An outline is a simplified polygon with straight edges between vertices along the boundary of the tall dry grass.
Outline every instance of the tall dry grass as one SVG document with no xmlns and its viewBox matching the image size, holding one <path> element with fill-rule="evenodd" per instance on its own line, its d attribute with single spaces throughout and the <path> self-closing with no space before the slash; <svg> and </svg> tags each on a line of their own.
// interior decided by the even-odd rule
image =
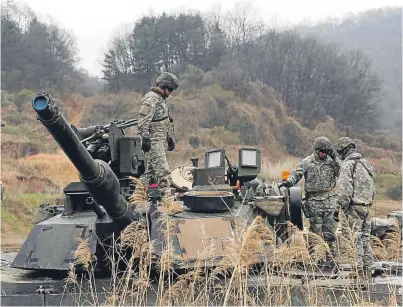
<svg viewBox="0 0 403 307">
<path fill-rule="evenodd" d="M 301 159 L 294 157 L 287 157 L 286 159 L 282 160 L 273 160 L 267 157 L 262 157 L 262 168 L 261 172 L 263 177 L 264 178 L 268 181 L 275 181 L 280 182 L 281 180 L 281 175 L 283 170 L 289 170 L 291 171 L 297 166 Z"/>
<path fill-rule="evenodd" d="M 126 228 L 110 247 L 111 283 L 106 289 L 96 289 L 93 282 L 93 267 L 88 263 L 94 263 L 84 248 L 80 248 L 76 255 L 80 264 L 87 270 L 87 284 L 92 285 L 84 288 L 82 280 L 77 281 L 77 276 L 72 268 L 74 279 L 70 280 L 79 305 L 86 299 L 86 304 L 122 306 L 158 306 L 186 306 L 217 305 L 258 306 L 298 305 L 321 306 L 325 305 L 348 306 L 377 305 L 398 305 L 397 289 L 391 286 L 389 298 L 381 302 L 374 301 L 365 288 L 371 280 L 364 281 L 352 276 L 344 276 L 349 282 L 336 284 L 318 273 L 318 262 L 325 259 L 329 248 L 321 237 L 306 231 L 302 231 L 289 224 L 289 238 L 280 245 L 276 245 L 275 233 L 262 217 L 258 216 L 247 226 L 245 219 L 234 219 L 233 239 L 225 246 L 225 254 L 218 261 L 213 247 L 202 225 L 194 231 L 201 231 L 203 247 L 191 269 L 179 272 L 174 264 L 187 261 L 175 253 L 172 241 L 175 235 L 175 216 L 177 209 L 172 200 L 167 198 L 163 202 L 163 211 L 170 212 L 159 217 L 159 226 L 167 241 L 158 256 L 154 250 L 154 243 L 150 241 L 146 223 L 134 222 Z M 401 259 L 401 233 L 393 233 L 382 242 L 378 241 L 373 247 L 378 260 L 386 259 L 391 260 Z M 336 259 L 338 263 L 349 264 L 354 268 L 354 248 L 355 240 L 351 229 L 345 229 L 351 233 L 338 242 L 341 248 L 340 258 Z M 105 292 L 107 296 L 105 302 L 100 302 L 98 292 Z M 394 253 L 381 253 L 377 252 L 377 245 Z M 289 278 L 298 272 L 299 278 Z M 153 274 L 152 267 L 156 270 L 157 274 Z"/>
<path fill-rule="evenodd" d="M 19 173 L 25 175 L 28 179 L 31 177 L 37 177 L 43 181 L 45 185 L 51 183 L 57 187 L 59 191 L 54 191 L 61 193 L 64 187 L 69 183 L 73 181 L 79 181 L 78 173 L 76 169 L 69 159 L 63 154 L 59 155 L 43 154 L 39 154 L 27 157 L 18 160 L 18 165 Z"/>
</svg>

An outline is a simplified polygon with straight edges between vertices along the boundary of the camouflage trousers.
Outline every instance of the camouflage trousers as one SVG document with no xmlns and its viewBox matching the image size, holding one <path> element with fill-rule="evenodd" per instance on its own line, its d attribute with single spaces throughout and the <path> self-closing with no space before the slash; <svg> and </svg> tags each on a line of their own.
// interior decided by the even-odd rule
<svg viewBox="0 0 403 307">
<path fill-rule="evenodd" d="M 335 214 L 337 206 L 336 203 L 336 198 L 332 196 L 326 199 L 321 200 L 313 199 L 309 199 L 306 201 L 306 205 L 309 216 L 310 226 L 310 231 L 322 237 L 329 247 L 331 254 L 333 258 L 337 257 L 338 253 L 337 243 L 336 238 L 336 232 L 338 223 L 335 219 Z M 330 258 L 330 255 L 327 256 Z"/>
<path fill-rule="evenodd" d="M 155 138 L 150 137 L 151 141 L 151 147 L 150 151 L 145 153 L 145 170 L 144 174 L 139 178 L 146 188 L 151 184 L 157 183 L 160 190 L 164 195 L 169 195 L 170 189 L 171 176 L 166 154 L 166 149 L 167 143 L 165 139 L 161 139 Z"/>
<path fill-rule="evenodd" d="M 371 224 L 369 220 L 369 208 L 366 206 L 359 206 L 353 205 L 348 208 L 346 214 L 345 212 L 348 225 L 343 225 L 343 237 L 348 241 L 352 234 L 353 236 L 351 241 L 354 240 L 355 252 L 355 257 L 356 265 L 357 269 L 369 268 L 373 263 L 374 259 L 370 241 Z"/>
</svg>

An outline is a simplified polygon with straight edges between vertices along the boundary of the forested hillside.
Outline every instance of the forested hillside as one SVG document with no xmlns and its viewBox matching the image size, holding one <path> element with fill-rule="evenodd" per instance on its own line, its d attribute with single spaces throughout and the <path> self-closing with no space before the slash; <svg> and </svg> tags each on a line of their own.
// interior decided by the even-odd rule
<svg viewBox="0 0 403 307">
<path fill-rule="evenodd" d="M 221 16 L 211 15 L 203 18 L 198 14 L 162 15 L 157 17 L 147 16 L 138 21 L 131 31 L 122 36 L 114 38 L 110 50 L 105 56 L 104 78 L 110 91 L 130 90 L 143 91 L 147 89 L 158 72 L 162 70 L 174 71 L 179 74 L 183 73 L 186 65 L 190 64 L 209 73 L 224 90 L 234 91 L 241 101 L 245 102 L 247 97 L 253 94 L 257 87 L 267 86 L 273 89 L 286 106 L 288 115 L 296 119 L 303 125 L 311 129 L 329 116 L 335 119 L 337 126 L 347 132 L 352 128 L 357 132 L 372 132 L 381 127 L 378 117 L 378 102 L 381 88 L 379 80 L 371 66 L 369 59 L 358 51 L 343 51 L 335 45 L 320 43 L 316 38 L 303 38 L 293 31 L 280 31 L 256 22 L 247 9 L 239 7 L 232 14 Z M 201 86 L 201 81 L 195 76 L 181 83 L 181 90 L 189 92 Z M 258 108 L 258 100 L 248 102 Z"/>
<path fill-rule="evenodd" d="M 387 150 L 400 150 L 401 139 L 393 140 L 389 134 L 382 132 L 383 124 L 379 115 L 384 107 L 385 82 L 380 82 L 379 74 L 368 56 L 360 50 L 351 50 L 311 37 L 303 37 L 294 30 L 278 30 L 258 21 L 246 4 L 238 4 L 230 11 L 225 13 L 211 12 L 207 14 L 194 13 L 164 14 L 157 16 L 145 16 L 138 20 L 130 30 L 113 38 L 104 59 L 103 83 L 77 68 L 78 53 L 73 35 L 56 24 L 51 18 L 41 19 L 28 7 L 9 3 L 3 7 L 2 21 L 2 93 L 5 103 L 14 103 L 20 112 L 29 98 L 27 93 L 45 90 L 62 94 L 78 94 L 96 97 L 99 92 L 124 95 L 130 91 L 141 94 L 147 91 L 160 71 L 172 71 L 180 77 L 180 90 L 172 99 L 171 108 L 173 113 L 182 114 L 177 120 L 178 127 L 199 110 L 202 117 L 191 134 L 197 134 L 199 129 L 212 129 L 219 126 L 229 133 L 239 134 L 241 144 L 268 146 L 275 140 L 281 145 L 277 151 L 299 156 L 305 153 L 313 137 L 308 137 L 301 131 L 312 131 L 331 122 L 334 137 L 347 134 L 359 139 L 371 146 L 382 147 Z M 92 108 L 103 114 L 109 114 L 105 119 L 111 118 L 110 112 L 125 114 L 120 104 L 108 107 L 101 105 L 99 95 Z M 372 17 L 377 22 L 377 14 L 365 13 L 354 24 Z M 86 107 L 81 118 L 98 118 Z M 178 135 L 184 139 L 189 138 L 189 131 L 178 128 Z M 195 108 L 192 112 L 192 103 L 185 104 L 175 103 L 175 99 L 195 101 Z M 396 21 L 387 26 L 398 31 Z M 395 10 L 382 11 L 386 15 L 399 12 Z M 6 95 L 6 92 L 18 92 L 18 95 Z M 390 49 L 393 58 L 396 47 Z M 260 118 L 255 118 L 254 113 L 259 114 Z"/>
<path fill-rule="evenodd" d="M 382 82 L 381 87 L 381 98 L 379 103 L 381 107 L 382 115 L 382 125 L 397 135 L 401 137 L 402 99 L 402 7 L 376 9 L 363 12 L 341 20 L 334 20 L 318 24 L 314 26 L 304 25 L 300 25 L 297 29 L 299 33 L 309 36 L 318 37 L 323 41 L 329 43 L 338 43 L 344 50 L 355 49 L 360 49 L 364 55 L 371 60 L 373 69 L 378 75 L 379 80 Z"/>
<path fill-rule="evenodd" d="M 78 92 L 87 96 L 97 94 L 102 87 L 97 79 L 89 76 L 87 72 L 77 68 L 77 62 L 79 57 L 74 35 L 61 27 L 50 17 L 40 19 L 28 6 L 7 1 L 2 7 L 1 20 L 1 90 L 18 91 L 24 88 L 39 90 L 47 89 L 51 91 Z"/>
</svg>

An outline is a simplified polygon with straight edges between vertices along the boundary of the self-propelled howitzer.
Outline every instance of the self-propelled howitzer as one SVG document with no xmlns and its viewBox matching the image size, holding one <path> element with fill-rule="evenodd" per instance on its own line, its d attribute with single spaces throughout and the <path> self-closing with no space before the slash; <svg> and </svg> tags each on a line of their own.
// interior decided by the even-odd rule
<svg viewBox="0 0 403 307">
<path fill-rule="evenodd" d="M 73 182 L 64 188 L 65 199 L 63 213 L 35 225 L 11 266 L 26 269 L 40 269 L 67 270 L 74 259 L 74 253 L 79 242 L 76 238 L 87 239 L 92 253 L 97 255 L 102 248 L 98 247 L 99 243 L 109 239 L 113 234 L 117 234 L 133 221 L 139 220 L 141 216 L 130 208 L 123 192 L 122 178 L 118 178 L 116 174 L 125 173 L 111 169 L 107 162 L 93 158 L 85 147 L 77 134 L 67 122 L 51 98 L 46 92 L 35 97 L 32 102 L 33 109 L 36 111 L 38 120 L 45 126 L 79 172 L 80 182 Z M 140 161 L 135 152 L 140 146 L 138 137 L 122 137 L 115 133 L 110 136 L 110 143 L 118 143 L 123 146 L 129 143 L 122 151 L 124 155 L 130 154 L 130 165 L 120 168 L 134 176 Z M 117 127 L 111 122 L 110 131 Z M 115 152 L 120 148 L 116 145 Z"/>
</svg>

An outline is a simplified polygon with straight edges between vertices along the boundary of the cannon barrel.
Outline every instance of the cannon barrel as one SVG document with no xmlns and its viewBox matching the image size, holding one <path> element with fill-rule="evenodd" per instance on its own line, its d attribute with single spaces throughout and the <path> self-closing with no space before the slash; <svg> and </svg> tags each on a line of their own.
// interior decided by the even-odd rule
<svg viewBox="0 0 403 307">
<path fill-rule="evenodd" d="M 139 219 L 139 215 L 131 210 L 126 200 L 120 193 L 120 184 L 118 179 L 110 168 L 108 164 L 101 160 L 93 159 L 82 144 L 79 139 L 65 119 L 52 99 L 47 93 L 36 95 L 32 101 L 32 105 L 38 116 L 38 118 L 47 129 L 77 169 L 80 175 L 80 179 L 86 187 L 97 204 L 103 207 L 111 219 L 122 229 L 135 220 Z"/>
</svg>

